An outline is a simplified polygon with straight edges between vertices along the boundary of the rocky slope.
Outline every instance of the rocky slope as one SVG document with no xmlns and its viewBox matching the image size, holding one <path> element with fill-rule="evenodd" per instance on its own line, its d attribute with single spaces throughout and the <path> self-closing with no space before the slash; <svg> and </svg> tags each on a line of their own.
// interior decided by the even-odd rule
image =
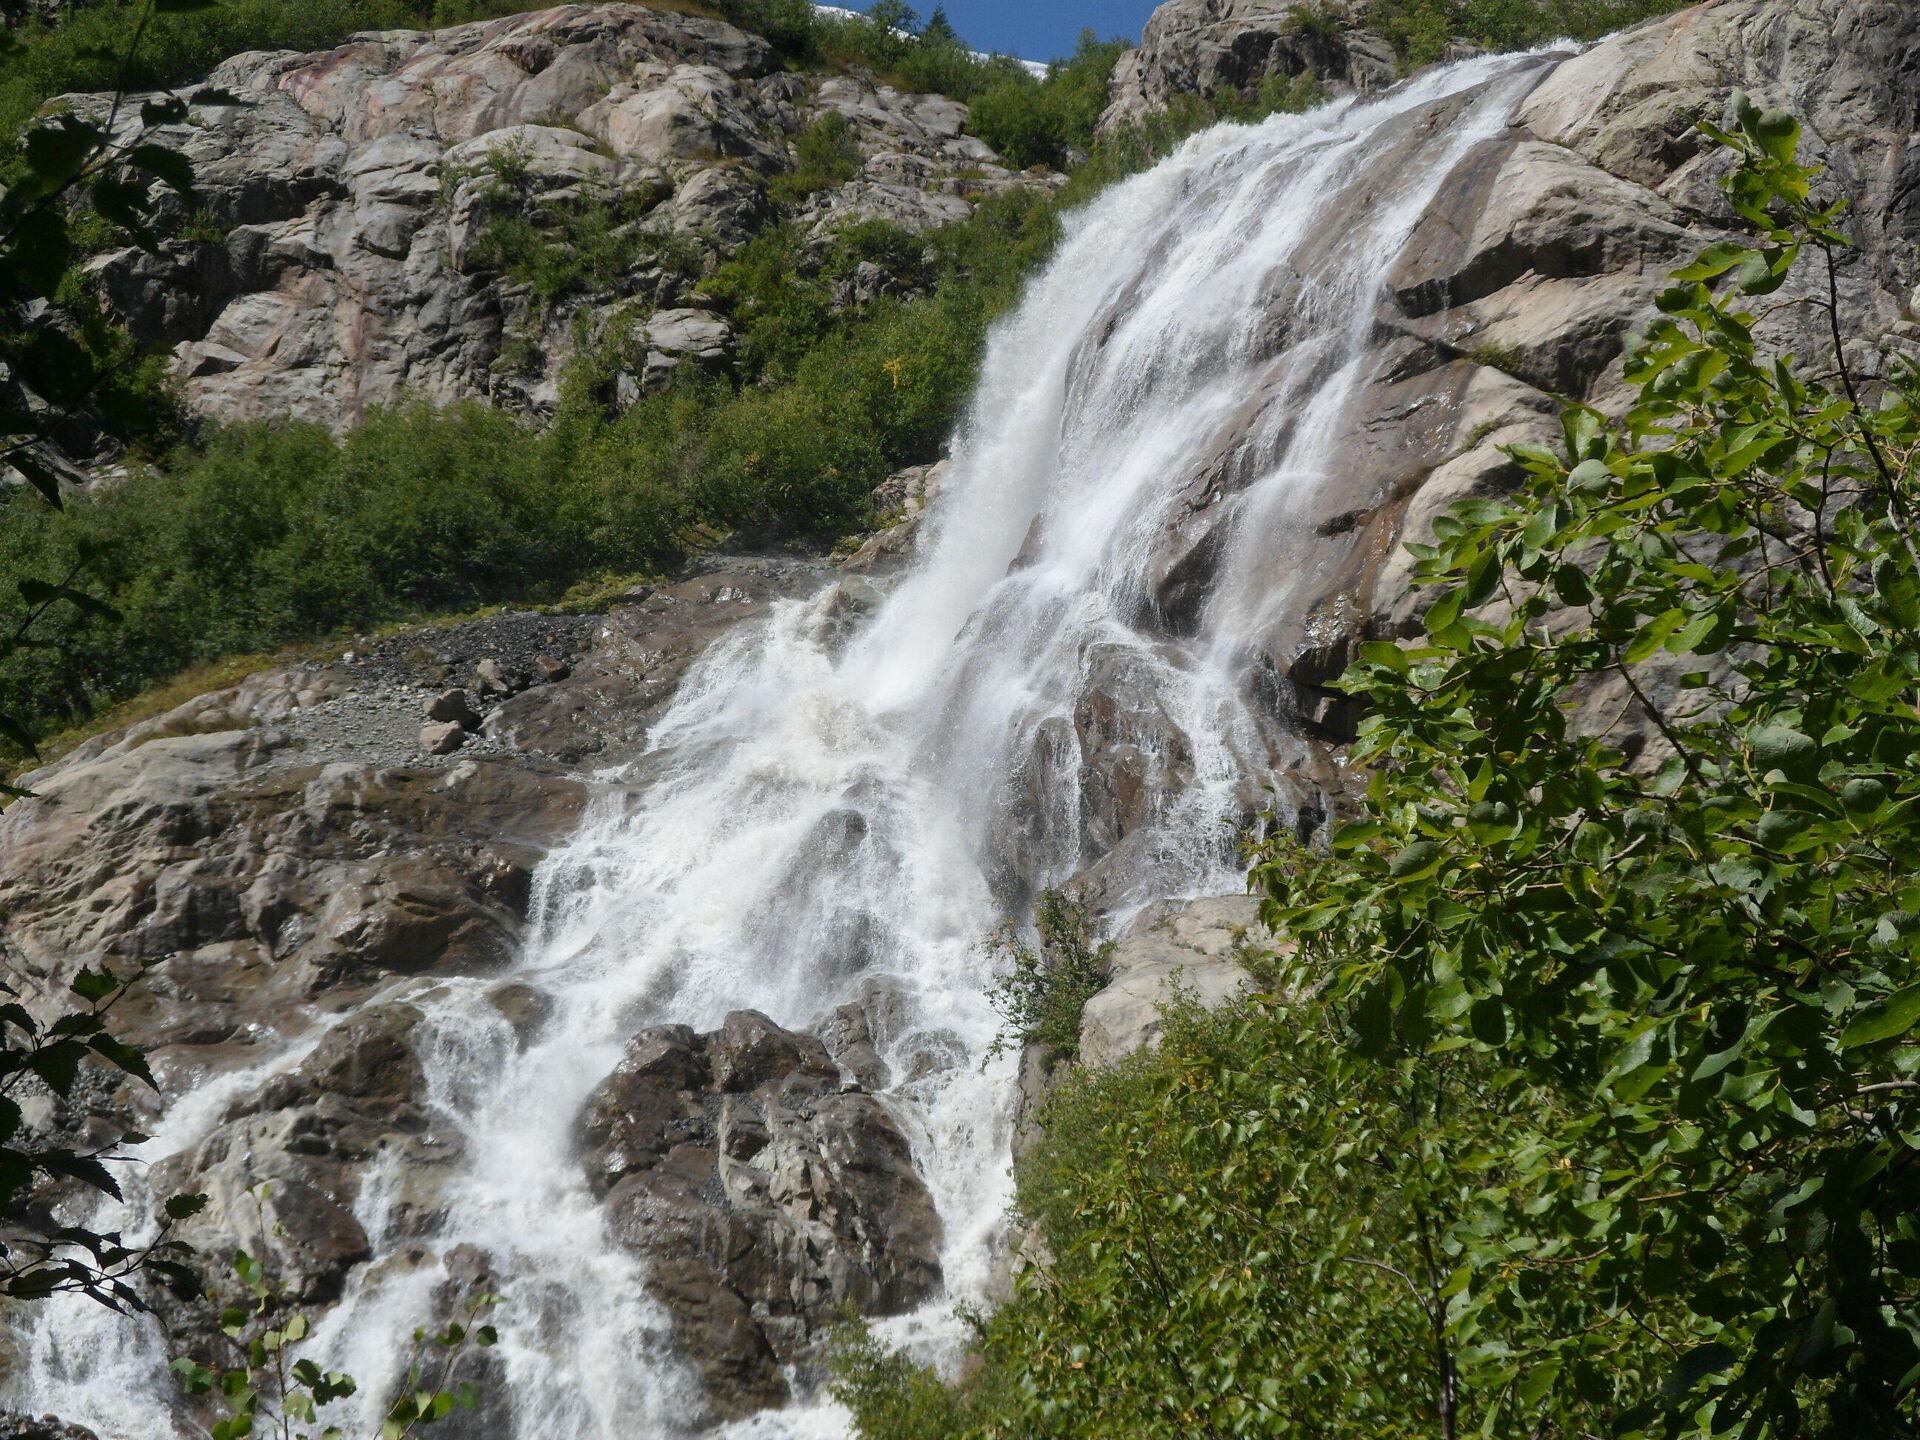
<svg viewBox="0 0 1920 1440">
<path fill-rule="evenodd" d="M 693 293 L 699 278 L 777 217 L 768 182 L 794 168 L 794 141 L 829 114 L 847 121 L 862 164 L 854 178 L 793 202 L 788 213 L 813 232 L 860 219 L 880 218 L 914 231 L 967 217 L 976 197 L 1007 186 L 1055 184 L 1055 177 L 1011 174 L 988 146 L 963 133 L 966 107 L 941 97 L 903 94 L 859 74 L 810 79 L 783 70 L 767 42 L 714 19 L 624 4 L 570 5 L 432 32 L 367 33 L 323 54 L 251 53 L 226 62 L 186 97 L 223 92 L 236 103 L 195 103 L 190 122 L 155 137 L 193 161 L 200 210 L 183 237 L 157 257 L 129 247 L 96 257 L 91 270 L 115 314 L 143 345 L 167 347 L 190 409 L 221 421 L 290 416 L 344 426 L 411 391 L 441 401 L 473 395 L 538 413 L 553 403 L 560 370 L 580 331 L 625 347 L 629 396 L 686 360 L 722 372 L 730 361 L 727 325 Z M 613 205 L 643 254 L 626 273 L 549 302 L 491 269 L 479 243 L 504 209 L 552 227 L 560 211 L 585 200 Z M 106 97 L 69 97 L 67 103 L 104 112 Z"/>
<path fill-rule="evenodd" d="M 1325 687 L 1364 637 L 1405 633 L 1417 612 L 1401 547 L 1453 500 L 1512 480 L 1501 446 L 1524 440 L 1553 442 L 1561 397 L 1606 405 L 1618 398 L 1618 359 L 1671 270 L 1720 233 L 1731 217 L 1717 188 L 1728 162 L 1687 117 L 1721 111 L 1736 88 L 1806 118 L 1806 153 L 1826 164 L 1835 192 L 1857 197 L 1849 222 L 1858 250 L 1839 257 L 1838 283 L 1854 361 L 1871 376 L 1894 354 L 1919 350 L 1920 155 L 1910 74 L 1920 55 L 1920 16 L 1887 0 L 1719 0 L 1637 28 L 1547 67 L 1508 134 L 1476 146 L 1444 181 L 1379 302 L 1374 341 L 1397 359 L 1341 421 L 1353 451 L 1337 483 L 1320 486 L 1298 523 L 1315 537 L 1315 580 L 1269 617 L 1263 643 L 1283 700 L 1311 728 L 1337 741 L 1349 719 Z M 1180 483 L 1190 505 L 1151 564 L 1158 621 L 1176 630 L 1213 586 L 1241 487 L 1256 468 L 1262 404 L 1251 396 L 1244 431 L 1220 438 Z M 1116 76 L 1116 98 L 1129 104 L 1141 65 L 1173 83 L 1164 51 L 1192 33 L 1184 20 L 1222 11 L 1216 0 L 1178 0 L 1160 10 L 1135 69 Z M 1769 342 L 1811 354 L 1820 340 L 1814 311 L 1778 305 L 1766 323 Z M 1346 218 L 1334 212 L 1321 222 L 1330 245 L 1345 231 Z M 1275 592 L 1294 557 L 1275 549 Z M 1273 304 L 1277 323 L 1296 298 L 1284 293 Z M 1796 283 L 1825 288 L 1807 266 Z M 1260 7 L 1265 26 L 1286 5 Z M 1447 124 L 1444 105 L 1422 123 Z"/>
<path fill-rule="evenodd" d="M 1352 25 L 1313 26 L 1300 22 L 1299 11 L 1320 12 L 1321 6 L 1296 0 L 1170 0 L 1155 11 L 1144 28 L 1139 47 L 1122 57 L 1112 78 L 1110 104 L 1101 121 L 1101 130 L 1109 133 L 1132 121 L 1164 109 L 1179 96 L 1212 97 L 1230 93 L 1245 101 L 1253 101 L 1265 82 L 1306 76 L 1332 89 L 1369 93 L 1392 84 L 1398 75 L 1393 48 L 1379 36 Z"/>
<path fill-rule="evenodd" d="M 349 1211 L 377 1156 L 405 1153 L 407 1223 L 430 1239 L 448 1157 L 409 1046 L 416 1001 L 440 974 L 490 972 L 523 934 L 532 864 L 574 825 L 599 767 L 641 755 L 651 721 L 694 654 L 779 596 L 837 583 L 848 614 L 863 609 L 912 547 L 905 528 L 874 540 L 843 572 L 796 562 L 732 562 L 583 619 L 517 616 L 355 648 L 351 657 L 267 674 L 86 746 L 31 779 L 41 794 L 0 814 L 0 908 L 10 915 L 8 965 L 48 992 L 80 963 L 165 958 L 130 1023 L 173 1091 L 273 1047 L 314 1046 L 278 1083 L 233 1105 L 166 1178 L 219 1194 L 192 1239 L 219 1247 L 240 1186 L 275 1178 L 291 1243 L 279 1260 L 322 1305 L 369 1253 Z M 545 328 L 538 374 L 507 379 L 495 361 L 533 302 L 459 266 L 472 206 L 452 168 L 516 136 L 542 186 L 664 184 L 659 215 L 714 256 L 765 220 L 764 187 L 811 116 L 833 107 L 852 119 L 868 157 L 865 175 L 811 201 L 815 218 L 875 212 L 912 226 L 960 212 L 971 185 L 1045 182 L 1002 175 L 961 136 L 953 107 L 843 80 L 806 92 L 752 39 L 713 23 L 621 6 L 567 7 L 440 34 L 366 37 L 324 57 L 242 56 L 220 78 L 256 100 L 183 136 L 233 231 L 158 266 L 131 253 L 99 262 L 128 317 L 173 344 L 195 405 L 217 415 L 299 412 L 340 424 L 405 386 L 538 407 L 567 327 Z M 1545 62 L 1510 131 L 1475 147 L 1443 183 L 1378 301 L 1368 341 L 1387 362 L 1339 420 L 1345 463 L 1297 520 L 1303 547 L 1271 546 L 1257 580 L 1277 598 L 1248 642 L 1272 733 L 1313 757 L 1292 779 L 1310 816 L 1339 804 L 1348 714 L 1326 685 L 1362 637 L 1405 633 L 1417 612 L 1398 547 L 1451 500 L 1511 482 L 1501 444 L 1550 436 L 1560 395 L 1612 404 L 1621 349 L 1669 271 L 1729 223 L 1714 183 L 1725 165 L 1685 124 L 1738 88 L 1803 115 L 1834 183 L 1859 197 L 1838 284 L 1863 369 L 1920 341 L 1919 13 L 1893 0 L 1720 0 Z M 588 1108 L 581 1145 L 628 1243 L 669 1263 L 660 1284 L 686 1345 L 730 1412 L 782 1398 L 782 1372 L 841 1301 L 899 1309 L 934 1285 L 935 1222 L 883 1105 L 861 1015 L 737 1017 L 718 1035 L 648 1032 Z M 1240 418 L 1165 478 L 1175 504 L 1146 572 L 1140 628 L 1177 646 L 1220 577 L 1241 498 L 1271 444 L 1279 395 L 1249 394 Z M 1136 832 L 1143 795 L 1178 782 L 1179 737 L 1127 678 L 1090 660 L 1064 749 L 1077 769 L 1089 890 L 1098 898 L 1102 859 Z M 1231 958 L 1251 919 L 1243 900 L 1149 910 L 1116 951 L 1116 984 L 1089 1007 L 1083 1049 L 1101 1059 L 1151 1039 L 1161 982 L 1180 973 L 1212 998 L 1239 983 Z M 1114 84 L 1122 110 L 1268 72 L 1285 4 L 1173 0 Z M 679 355 L 724 366 L 725 336 L 665 277 L 634 280 L 645 333 L 632 383 Z M 1459 113 L 1439 102 L 1406 122 L 1406 155 Z M 130 1102 L 105 1093 L 54 1123 L 79 1132 Z M 503 984 L 497 1003 L 516 1024 L 538 1024 L 537 996 Z M 914 511 L 935 477 L 912 475 L 880 504 Z M 1276 345 L 1301 294 L 1281 286 L 1267 300 Z M 729 1055 L 759 1046 L 779 1053 L 771 1069 L 737 1072 Z M 1788 309 L 1769 322 L 1790 343 L 1806 317 Z"/>
</svg>

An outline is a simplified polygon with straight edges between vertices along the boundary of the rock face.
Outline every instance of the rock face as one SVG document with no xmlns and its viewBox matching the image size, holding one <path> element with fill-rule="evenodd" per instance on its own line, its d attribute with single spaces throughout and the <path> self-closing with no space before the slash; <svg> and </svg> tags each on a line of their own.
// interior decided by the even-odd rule
<svg viewBox="0 0 1920 1440">
<path fill-rule="evenodd" d="M 580 1130 L 589 1178 L 611 1212 L 619 1239 L 649 1258 L 651 1283 L 673 1314 L 680 1343 L 698 1367 L 722 1419 L 781 1403 L 789 1392 L 781 1369 L 812 1360 L 811 1342 L 850 1305 L 865 1314 L 902 1314 L 939 1288 L 940 1220 L 913 1164 L 907 1141 L 882 1106 L 851 1072 L 872 1063 L 863 1017 L 839 1017 L 846 1041 L 844 1069 L 818 1038 L 786 1031 L 756 1012 L 735 1012 L 715 1032 L 701 1036 L 684 1026 L 653 1027 L 634 1036 L 621 1063 L 590 1099 Z"/>
<path fill-rule="evenodd" d="M 412 1001 L 443 975 L 487 975 L 516 954 L 526 925 L 534 864 L 578 826 L 587 787 L 575 767 L 633 756 L 688 664 L 715 639 L 777 599 L 818 585 L 823 567 L 794 562 L 739 561 L 632 596 L 601 616 L 507 615 L 364 645 L 337 660 L 266 673 L 85 745 L 30 777 L 36 795 L 0 812 L 0 903 L 8 917 L 4 965 L 30 1002 L 59 992 L 80 965 L 156 965 L 116 1013 L 116 1034 L 147 1047 L 165 1097 L 262 1065 L 267 1078 L 227 1098 L 198 1143 L 153 1167 L 155 1191 L 205 1190 L 213 1202 L 178 1233 L 211 1255 L 262 1246 L 250 1188 L 266 1183 L 266 1248 L 275 1274 L 301 1302 L 324 1308 L 373 1252 L 353 1205 L 377 1170 L 397 1185 L 389 1221 L 403 1241 L 431 1243 L 463 1150 L 430 1105 L 416 1045 L 422 1012 Z M 482 726 L 456 755 L 438 756 L 418 744 L 421 713 L 481 666 L 530 678 L 469 712 Z M 95 1117 L 148 1117 L 154 1097 L 128 1086 L 86 1092 L 65 1126 L 85 1137 Z M 175 1352 L 205 1352 L 207 1311 L 162 1304 Z M 503 983 L 494 1002 L 516 1027 L 540 1023 L 540 996 Z M 544 653 L 560 678 L 532 684 Z"/>
<path fill-rule="evenodd" d="M 1421 609 L 1402 542 L 1423 539 L 1434 517 L 1460 498 L 1503 489 L 1518 478 L 1500 448 L 1519 441 L 1555 445 L 1562 399 L 1620 404 L 1619 358 L 1673 270 L 1733 225 L 1718 183 L 1730 162 L 1691 127 L 1690 115 L 1723 109 L 1735 88 L 1806 118 L 1805 151 L 1825 163 L 1834 190 L 1859 197 L 1847 221 L 1859 249 L 1841 257 L 1838 284 L 1853 359 L 1865 374 L 1879 373 L 1889 353 L 1920 351 L 1920 211 L 1913 199 L 1920 177 L 1912 71 L 1920 52 L 1920 12 L 1882 0 L 1718 0 L 1644 25 L 1543 66 L 1507 133 L 1472 146 L 1439 185 L 1379 298 L 1371 341 L 1378 374 L 1338 420 L 1345 461 L 1306 501 L 1295 523 L 1313 542 L 1311 576 L 1299 574 L 1297 549 L 1271 547 L 1273 604 L 1261 621 L 1256 684 L 1267 687 L 1278 725 L 1338 752 L 1356 717 L 1329 685 L 1364 639 L 1411 633 Z M 1290 403 L 1280 393 L 1245 396 L 1244 425 L 1212 440 L 1181 474 L 1162 543 L 1147 561 L 1151 624 L 1182 636 L 1220 585 L 1243 489 L 1272 450 L 1270 409 Z M 1131 105 L 1151 72 L 1156 95 L 1199 91 L 1238 75 L 1228 61 L 1294 30 L 1290 5 L 1175 0 L 1157 12 L 1134 68 L 1116 75 L 1115 102 Z M 1776 307 L 1764 330 L 1767 343 L 1805 355 L 1822 344 L 1808 307 Z M 1103 780 L 1106 831 L 1125 835 L 1127 796 L 1139 784 L 1120 755 Z M 1408 118 L 1406 145 L 1451 125 L 1457 101 L 1439 101 Z M 1282 281 L 1268 306 L 1277 334 L 1303 293 Z M 1333 212 L 1319 218 L 1316 232 L 1333 245 L 1357 217 Z M 1338 766 L 1321 764 L 1313 777 L 1339 803 Z M 1617 733 L 1631 747 L 1648 741 L 1635 712 Z M 1826 285 L 1809 264 L 1794 281 L 1802 293 Z M 1623 697 L 1596 693 L 1593 713 L 1614 714 Z"/>
<path fill-rule="evenodd" d="M 1154 12 L 1143 31 L 1140 47 L 1123 55 L 1111 80 L 1111 104 L 1099 123 L 1103 133 L 1166 108 L 1177 95 L 1212 97 L 1228 93 L 1250 102 L 1267 82 L 1305 75 L 1334 88 L 1367 94 L 1392 84 L 1397 75 L 1393 50 L 1381 37 L 1349 24 L 1345 5 L 1331 14 L 1321 0 L 1170 0 Z"/>
<path fill-rule="evenodd" d="M 1187 902 L 1164 902 L 1146 909 L 1117 939 L 1108 960 L 1111 979 L 1083 1010 L 1080 1044 L 1081 1062 L 1100 1068 L 1158 1042 L 1166 1001 L 1180 993 L 1209 1008 L 1230 999 L 1252 980 L 1241 959 L 1244 950 L 1271 947 L 1272 939 L 1259 924 L 1254 900 L 1239 894 Z"/>
<path fill-rule="evenodd" d="M 206 82 L 242 103 L 195 104 L 191 122 L 156 136 L 192 159 L 201 210 L 185 238 L 157 257 L 130 248 L 99 256 L 92 271 L 110 306 L 142 344 L 169 347 L 186 402 L 220 421 L 291 416 L 343 426 L 409 392 L 442 401 L 473 395 L 539 414 L 555 401 L 558 374 L 583 313 L 593 335 L 618 322 L 635 331 L 634 364 L 622 388 L 629 401 L 684 361 L 717 373 L 731 366 L 730 335 L 694 292 L 702 274 L 775 218 L 767 181 L 791 167 L 793 139 L 828 112 L 849 118 L 866 168 L 851 182 L 811 198 L 797 218 L 814 229 L 875 216 L 917 229 L 966 217 L 976 196 L 1011 185 L 1054 182 L 1007 172 L 991 149 L 961 133 L 966 107 L 845 76 L 810 85 L 782 69 L 766 41 L 702 16 L 625 4 L 570 5 L 438 31 L 365 33 L 324 54 L 249 53 L 222 64 Z M 612 203 L 658 243 L 611 287 L 546 303 L 492 269 L 481 239 L 508 200 L 542 225 L 583 199 Z M 104 97 L 70 97 L 67 103 L 104 110 Z"/>
</svg>

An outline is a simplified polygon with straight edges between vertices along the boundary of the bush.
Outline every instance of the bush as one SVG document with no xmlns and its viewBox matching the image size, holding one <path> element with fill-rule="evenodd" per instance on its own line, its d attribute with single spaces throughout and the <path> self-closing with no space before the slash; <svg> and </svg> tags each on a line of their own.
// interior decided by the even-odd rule
<svg viewBox="0 0 1920 1440">
<path fill-rule="evenodd" d="M 970 129 L 1018 168 L 1042 163 L 1065 169 L 1073 157 L 1093 149 L 1095 127 L 1107 104 L 1108 82 L 1114 65 L 1128 46 L 1122 40 L 1101 41 L 1091 30 L 1083 33 L 1073 58 L 1055 65 L 1044 83 L 1021 71 L 1006 74 L 973 98 Z"/>
<path fill-rule="evenodd" d="M 1056 890 L 1041 895 L 1035 915 L 1038 948 L 1025 943 L 1011 927 L 1000 932 L 990 946 L 999 973 L 990 999 L 1004 1022 L 990 1053 L 997 1054 L 1032 1044 L 1048 1046 L 1062 1059 L 1077 1056 L 1084 1007 L 1106 984 L 1113 943 L 1097 941 L 1087 909 Z"/>
<path fill-rule="evenodd" d="M 1405 64 L 1418 66 L 1442 60 L 1448 41 L 1459 38 L 1494 49 L 1517 49 L 1561 39 L 1591 40 L 1645 19 L 1679 9 L 1692 0 L 1374 0 L 1367 10 L 1365 24 L 1390 41 Z"/>
<path fill-rule="evenodd" d="M 476 202 L 486 217 L 474 241 L 469 261 L 474 267 L 499 272 L 528 287 L 548 307 L 573 294 L 618 292 L 638 268 L 651 264 L 686 275 L 698 271 L 698 250 L 683 238 L 642 222 L 664 196 L 650 183 L 616 191 L 589 184 L 579 196 L 545 206 L 537 204 L 524 146 L 494 146 L 488 157 L 485 183 Z"/>
<path fill-rule="evenodd" d="M 97 551 L 89 583 L 120 612 L 116 621 L 77 616 L 47 632 L 55 648 L 14 656 L 0 676 L 5 703 L 42 721 L 83 717 L 97 700 L 119 700 L 161 675 L 219 658 L 435 610 L 468 608 L 497 599 L 552 597 L 593 561 L 594 497 L 569 480 L 549 444 L 510 418 L 471 402 L 440 411 L 421 404 L 371 416 L 363 428 L 341 441 L 306 425 L 235 427 L 169 474 L 144 475 L 73 501 L 63 515 L 15 501 L 0 505 L 1 584 L 65 569 L 86 547 Z M 668 548 L 656 535 L 653 554 Z"/>
<path fill-rule="evenodd" d="M 932 1374 L 861 1339 L 837 1351 L 835 1395 L 852 1410 L 864 1440 L 977 1440 L 1012 1434 L 1064 1440 L 1154 1440 L 1171 1435 L 1255 1437 L 1361 1436 L 1408 1440 L 1465 1432 L 1470 1409 L 1443 1425 L 1444 1374 L 1434 1348 L 1434 1316 L 1444 1313 L 1450 1268 L 1435 1267 L 1443 1222 L 1460 1195 L 1504 1180 L 1496 1158 L 1534 1117 L 1519 1095 L 1434 1123 L 1433 1104 L 1465 1067 L 1412 1063 L 1356 1081 L 1344 1068 L 1346 1036 L 1336 1014 L 1246 1003 L 1210 1013 L 1176 1000 L 1160 1046 L 1102 1072 L 1070 1071 L 1044 1112 L 1040 1141 L 1018 1168 L 1017 1223 L 1030 1228 L 1037 1256 L 1010 1303 L 980 1325 L 977 1365 L 943 1396 Z M 1611 1368 L 1560 1388 L 1553 1411 L 1569 1428 L 1511 1433 L 1604 1433 L 1610 1398 L 1627 1390 L 1663 1352 L 1655 1339 L 1636 1331 L 1616 1347 Z M 1582 1320 L 1589 1306 L 1580 1299 L 1486 1327 L 1478 1338 L 1487 1348 L 1526 1355 L 1548 1329 Z"/>
<path fill-rule="evenodd" d="M 795 142 L 795 169 L 775 179 L 771 189 L 772 198 L 782 203 L 791 203 L 854 178 L 860 171 L 862 158 L 852 124 L 839 111 L 829 111 L 801 133 Z"/>
</svg>

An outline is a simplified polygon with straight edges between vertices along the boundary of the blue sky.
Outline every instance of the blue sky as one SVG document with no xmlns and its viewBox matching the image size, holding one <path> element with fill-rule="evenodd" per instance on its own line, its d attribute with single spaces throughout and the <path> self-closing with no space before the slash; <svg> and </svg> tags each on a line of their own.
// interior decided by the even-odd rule
<svg viewBox="0 0 1920 1440">
<path fill-rule="evenodd" d="M 1091 27 L 1103 37 L 1121 35 L 1134 40 L 1159 0 L 943 0 L 947 14 L 958 32 L 975 48 L 1012 54 L 1022 58 L 1045 61 L 1071 52 L 1081 31 Z M 932 12 L 933 0 L 908 0 L 923 19 Z M 853 8 L 867 8 L 863 0 L 839 0 Z"/>
</svg>

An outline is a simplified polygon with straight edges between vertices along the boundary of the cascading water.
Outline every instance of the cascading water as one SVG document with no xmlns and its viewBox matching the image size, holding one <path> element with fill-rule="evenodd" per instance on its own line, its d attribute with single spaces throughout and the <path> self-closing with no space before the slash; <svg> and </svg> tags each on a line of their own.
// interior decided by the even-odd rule
<svg viewBox="0 0 1920 1440">
<path fill-rule="evenodd" d="M 1237 890 L 1236 840 L 1253 796 L 1278 765 L 1275 721 L 1248 680 L 1248 649 L 1274 618 L 1291 575 L 1310 575 L 1316 557 L 1290 517 L 1338 465 L 1353 400 L 1382 362 L 1371 340 L 1386 276 L 1458 158 L 1499 133 L 1551 61 L 1518 56 L 1438 70 L 1380 99 L 1208 132 L 1071 218 L 1056 258 L 992 338 L 981 385 L 908 574 L 849 630 L 845 594 L 787 603 L 703 656 L 654 734 L 641 772 L 605 776 L 590 820 L 538 879 L 537 931 L 513 977 L 548 997 L 551 1017 L 524 1042 L 484 995 L 500 978 L 425 982 L 406 997 L 428 1016 L 416 1037 L 438 1110 L 465 1141 L 468 1168 L 434 1248 L 484 1252 L 505 1291 L 496 1435 L 642 1440 L 680 1435 L 702 1406 L 638 1261 L 613 1245 L 569 1149 L 574 1119 L 635 1028 L 668 1020 L 712 1029 L 729 1010 L 752 1007 L 797 1028 L 878 987 L 890 996 L 882 1050 L 902 1082 L 889 1093 L 947 1226 L 944 1298 L 891 1333 L 936 1353 L 955 1339 L 951 1306 L 987 1295 L 1007 1191 L 1010 1067 L 979 1062 L 996 1030 L 978 943 L 1019 896 L 1100 863 L 1105 904 L 1121 918 L 1152 900 Z M 153 1336 L 76 1302 L 49 1307 L 13 1401 L 90 1424 L 107 1440 L 153 1440 L 167 1389 Z M 389 1214 L 399 1175 L 375 1171 L 356 1202 L 376 1253 L 320 1328 L 314 1347 L 377 1396 L 392 1378 L 393 1340 L 424 1321 L 442 1270 L 406 1259 Z M 1202 604 L 1181 628 L 1155 624 L 1145 587 L 1184 477 L 1226 448 L 1241 473 L 1234 530 Z M 1075 714 L 1094 677 L 1121 677 L 1119 732 L 1141 754 L 1149 792 L 1120 849 L 1104 856 L 1090 826 Z M 145 1153 L 152 1159 L 197 1143 L 257 1069 L 178 1099 Z M 740 1424 L 737 1436 L 837 1436 L 845 1427 L 825 1403 Z M 1281 575 L 1252 557 L 1280 550 L 1292 568 Z M 264 1068 L 288 1070 L 313 1041 Z"/>
</svg>

